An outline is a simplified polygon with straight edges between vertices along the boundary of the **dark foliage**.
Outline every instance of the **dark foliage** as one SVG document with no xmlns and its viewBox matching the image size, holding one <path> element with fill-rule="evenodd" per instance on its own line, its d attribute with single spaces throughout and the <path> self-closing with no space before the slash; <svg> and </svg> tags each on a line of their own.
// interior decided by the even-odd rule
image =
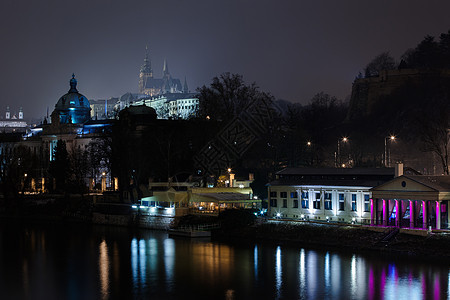
<svg viewBox="0 0 450 300">
<path fill-rule="evenodd" d="M 249 104 L 253 101 L 259 98 L 265 98 L 272 101 L 272 96 L 259 90 L 255 83 L 248 85 L 243 81 L 243 75 L 227 73 L 223 73 L 218 77 L 214 77 L 210 86 L 203 86 L 197 89 L 198 95 L 200 100 L 199 117 L 204 118 L 208 117 L 214 120 L 225 121 L 230 120 L 237 115 Z"/>
<path fill-rule="evenodd" d="M 54 159 L 51 163 L 49 168 L 49 172 L 53 177 L 56 181 L 56 191 L 62 192 L 66 190 L 66 186 L 69 175 L 70 168 L 69 159 L 69 155 L 66 148 L 66 143 L 62 140 L 58 140 L 53 154 L 54 155 Z"/>
<path fill-rule="evenodd" d="M 433 36 L 427 35 L 414 49 L 410 49 L 403 54 L 402 59 L 404 62 L 404 66 L 410 68 L 450 68 L 450 30 L 446 33 L 442 33 L 437 42 Z"/>
<path fill-rule="evenodd" d="M 390 52 L 383 52 L 375 57 L 364 69 L 365 77 L 379 76 L 380 71 L 385 70 L 390 70 L 395 68 L 396 64 L 394 58 L 388 53 Z"/>
</svg>

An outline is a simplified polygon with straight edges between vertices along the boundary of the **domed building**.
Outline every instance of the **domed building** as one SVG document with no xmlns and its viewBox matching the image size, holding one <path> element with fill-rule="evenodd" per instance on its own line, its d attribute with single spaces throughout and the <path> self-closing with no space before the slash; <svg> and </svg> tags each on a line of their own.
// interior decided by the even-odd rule
<svg viewBox="0 0 450 300">
<path fill-rule="evenodd" d="M 83 124 L 90 120 L 90 104 L 87 98 L 83 95 L 79 93 L 76 87 L 77 85 L 77 81 L 74 74 L 72 74 L 72 78 L 70 81 L 70 90 L 59 99 L 51 116 L 52 123 L 57 124 Z"/>
</svg>

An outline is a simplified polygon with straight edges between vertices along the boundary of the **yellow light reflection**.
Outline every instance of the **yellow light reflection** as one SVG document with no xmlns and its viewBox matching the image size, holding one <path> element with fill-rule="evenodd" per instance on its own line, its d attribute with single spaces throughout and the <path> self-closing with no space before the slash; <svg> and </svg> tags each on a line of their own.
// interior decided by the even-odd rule
<svg viewBox="0 0 450 300">
<path fill-rule="evenodd" d="M 198 274 L 207 274 L 209 283 L 212 284 L 220 282 L 224 278 L 231 276 L 234 259 L 234 254 L 231 247 L 226 245 L 221 245 L 209 243 L 193 243 L 191 247 L 194 258 L 192 262 L 195 269 L 198 269 Z"/>
<path fill-rule="evenodd" d="M 100 244 L 99 247 L 99 272 L 101 288 L 102 299 L 108 299 L 109 297 L 109 272 L 110 264 L 108 254 L 107 244 L 106 243 L 104 239 Z"/>
</svg>

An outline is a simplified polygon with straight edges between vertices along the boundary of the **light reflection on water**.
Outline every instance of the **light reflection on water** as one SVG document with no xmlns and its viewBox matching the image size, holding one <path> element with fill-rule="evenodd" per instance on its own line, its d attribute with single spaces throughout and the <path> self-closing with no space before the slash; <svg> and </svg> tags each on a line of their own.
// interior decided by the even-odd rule
<svg viewBox="0 0 450 300">
<path fill-rule="evenodd" d="M 277 297 L 275 298 L 279 299 L 281 296 L 282 276 L 282 270 L 281 253 L 281 249 L 279 245 L 276 250 L 276 263 L 275 267 L 276 285 Z"/>
<path fill-rule="evenodd" d="M 169 239 L 166 233 L 149 231 L 131 232 L 121 229 L 102 228 L 89 231 L 79 231 L 73 229 L 65 234 L 48 229 L 33 229 L 4 233 L 0 227 L 0 289 L 2 298 L 12 299 L 29 298 L 64 299 L 70 298 L 83 299 L 140 298 L 173 299 L 184 298 L 194 295 L 198 298 L 213 299 L 241 299 L 245 298 L 296 299 L 450 299 L 450 275 L 448 266 L 386 257 L 309 250 L 295 247 L 247 244 L 243 245 L 212 242 L 208 240 Z"/>
<path fill-rule="evenodd" d="M 109 295 L 109 275 L 110 263 L 108 255 L 108 249 L 105 240 L 104 240 L 100 243 L 99 248 L 99 271 L 101 287 L 101 291 L 102 299 L 108 299 Z"/>
</svg>

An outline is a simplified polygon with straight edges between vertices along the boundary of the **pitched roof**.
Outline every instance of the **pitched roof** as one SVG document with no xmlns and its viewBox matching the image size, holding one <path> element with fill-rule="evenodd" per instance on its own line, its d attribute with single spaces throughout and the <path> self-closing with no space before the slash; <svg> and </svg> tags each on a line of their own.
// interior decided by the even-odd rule
<svg viewBox="0 0 450 300">
<path fill-rule="evenodd" d="M 417 182 L 424 185 L 441 192 L 447 191 L 448 193 L 450 190 L 450 176 L 446 175 L 404 175 L 404 177 L 408 178 Z"/>
<path fill-rule="evenodd" d="M 394 175 L 394 168 L 286 168 L 276 173 L 278 175 Z"/>
<path fill-rule="evenodd" d="M 298 186 L 300 185 L 307 186 L 317 185 L 322 186 L 349 186 L 370 187 L 374 187 L 394 178 L 394 168 L 286 168 L 276 173 L 277 179 L 270 183 L 271 186 Z"/>
</svg>

